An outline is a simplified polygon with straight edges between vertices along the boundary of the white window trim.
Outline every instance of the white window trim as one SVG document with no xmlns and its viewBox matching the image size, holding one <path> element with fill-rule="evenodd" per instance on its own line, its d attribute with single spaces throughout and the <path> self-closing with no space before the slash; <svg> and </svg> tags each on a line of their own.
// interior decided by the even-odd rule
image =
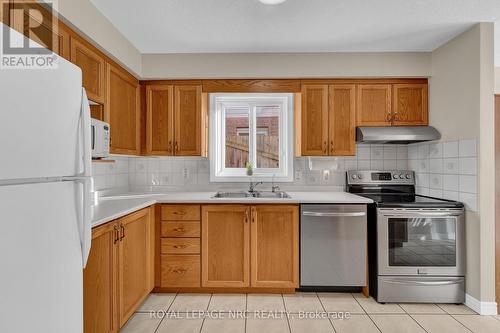
<svg viewBox="0 0 500 333">
<path fill-rule="evenodd" d="M 233 93 L 215 93 L 210 94 L 209 133 L 210 182 L 237 182 L 262 181 L 269 181 L 273 179 L 278 182 L 293 182 L 293 131 L 294 127 L 293 122 L 293 94 L 289 93 L 247 93 L 243 94 Z M 255 168 L 253 176 L 247 176 L 244 168 L 239 169 L 235 168 L 224 168 L 225 158 L 225 147 L 221 133 L 225 133 L 225 129 L 224 114 L 222 108 L 222 103 L 229 104 L 233 104 L 243 100 L 255 100 L 255 102 L 262 100 L 269 101 L 271 98 L 274 102 L 282 105 L 282 112 L 279 125 L 280 137 L 286 138 L 286 140 L 280 140 L 280 169 L 262 168 Z M 255 114 L 249 120 L 249 127 L 253 126 Z M 251 147 L 255 144 L 256 140 L 255 133 L 250 139 L 252 141 Z"/>
</svg>

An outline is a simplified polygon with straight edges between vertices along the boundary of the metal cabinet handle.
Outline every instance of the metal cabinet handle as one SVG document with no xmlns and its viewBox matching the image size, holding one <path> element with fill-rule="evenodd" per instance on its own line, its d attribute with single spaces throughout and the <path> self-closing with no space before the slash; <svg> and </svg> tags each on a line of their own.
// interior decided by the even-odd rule
<svg viewBox="0 0 500 333">
<path fill-rule="evenodd" d="M 386 121 L 389 122 L 393 120 L 393 116 L 391 112 L 387 112 L 386 115 Z"/>
<path fill-rule="evenodd" d="M 120 236 L 119 240 L 121 241 L 124 237 L 125 239 L 125 229 L 123 225 L 120 225 Z"/>
<path fill-rule="evenodd" d="M 115 245 L 119 240 L 120 239 L 119 236 L 119 230 L 118 226 L 115 225 L 114 228 L 114 232 L 113 230 L 114 235 L 114 239 L 113 241 Z"/>
<path fill-rule="evenodd" d="M 174 153 L 177 152 L 178 152 L 178 143 L 176 140 L 174 143 Z"/>
<path fill-rule="evenodd" d="M 177 269 L 173 270 L 174 273 L 183 274 L 187 272 L 187 269 Z"/>
<path fill-rule="evenodd" d="M 173 149 L 173 144 L 171 140 L 168 142 L 168 147 L 167 151 L 168 153 L 172 153 Z"/>
<path fill-rule="evenodd" d="M 255 223 L 256 217 L 255 218 L 256 212 L 257 211 L 253 208 L 252 207 L 252 212 L 251 223 Z"/>
<path fill-rule="evenodd" d="M 180 216 L 186 215 L 186 211 L 174 211 L 173 214 L 176 215 L 182 215 Z"/>
<path fill-rule="evenodd" d="M 249 211 L 248 207 L 245 211 L 245 217 L 244 219 L 245 223 L 248 223 L 249 219 Z"/>
<path fill-rule="evenodd" d="M 321 212 L 305 211 L 301 213 L 303 216 L 320 217 L 361 217 L 366 215 L 366 213 L 364 212 Z"/>
<path fill-rule="evenodd" d="M 173 248 L 180 249 L 186 248 L 188 246 L 186 245 L 174 245 Z"/>
<path fill-rule="evenodd" d="M 178 232 L 183 232 L 186 230 L 182 227 L 178 228 L 174 228 L 173 231 Z"/>
<path fill-rule="evenodd" d="M 328 145 L 327 141 L 324 141 L 323 145 L 324 144 L 323 152 L 325 156 L 326 154 L 327 156 L 328 150 Z"/>
<path fill-rule="evenodd" d="M 334 152 L 334 142 L 332 139 L 330 142 L 330 153 L 333 154 Z"/>
</svg>

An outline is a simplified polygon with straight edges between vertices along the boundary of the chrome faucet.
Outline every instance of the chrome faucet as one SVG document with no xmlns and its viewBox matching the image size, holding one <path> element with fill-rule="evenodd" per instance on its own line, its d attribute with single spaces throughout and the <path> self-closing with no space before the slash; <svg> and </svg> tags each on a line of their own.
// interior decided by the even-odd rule
<svg viewBox="0 0 500 333">
<path fill-rule="evenodd" d="M 255 182 L 250 181 L 249 186 L 249 192 L 251 193 L 255 192 L 255 187 L 262 184 L 264 183 L 262 181 L 254 183 Z"/>
<path fill-rule="evenodd" d="M 275 184 L 275 176 L 273 173 L 272 182 L 272 192 L 274 193 L 278 191 L 280 191 L 280 186 L 277 184 Z"/>
</svg>

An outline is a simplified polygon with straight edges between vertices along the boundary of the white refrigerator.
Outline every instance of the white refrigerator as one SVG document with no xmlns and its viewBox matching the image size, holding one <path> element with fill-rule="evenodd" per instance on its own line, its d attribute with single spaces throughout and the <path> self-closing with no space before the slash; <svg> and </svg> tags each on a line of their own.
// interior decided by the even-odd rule
<svg viewBox="0 0 500 333">
<path fill-rule="evenodd" d="M 80 68 L 60 58 L 57 69 L 0 70 L 0 332 L 83 333 L 83 270 L 90 250 L 91 234 L 91 220 L 90 191 L 91 183 L 90 112 L 85 92 L 82 88 L 82 76 Z"/>
</svg>

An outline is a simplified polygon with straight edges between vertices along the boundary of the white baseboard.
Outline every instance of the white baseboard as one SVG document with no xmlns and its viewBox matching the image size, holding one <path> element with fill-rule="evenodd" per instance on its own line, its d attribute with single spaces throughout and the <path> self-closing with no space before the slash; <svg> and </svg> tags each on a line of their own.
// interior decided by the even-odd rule
<svg viewBox="0 0 500 333">
<path fill-rule="evenodd" d="M 465 301 L 465 305 L 467 306 L 476 312 L 481 315 L 497 315 L 497 303 L 495 302 L 482 302 L 471 296 L 467 294 L 466 293 Z"/>
</svg>

